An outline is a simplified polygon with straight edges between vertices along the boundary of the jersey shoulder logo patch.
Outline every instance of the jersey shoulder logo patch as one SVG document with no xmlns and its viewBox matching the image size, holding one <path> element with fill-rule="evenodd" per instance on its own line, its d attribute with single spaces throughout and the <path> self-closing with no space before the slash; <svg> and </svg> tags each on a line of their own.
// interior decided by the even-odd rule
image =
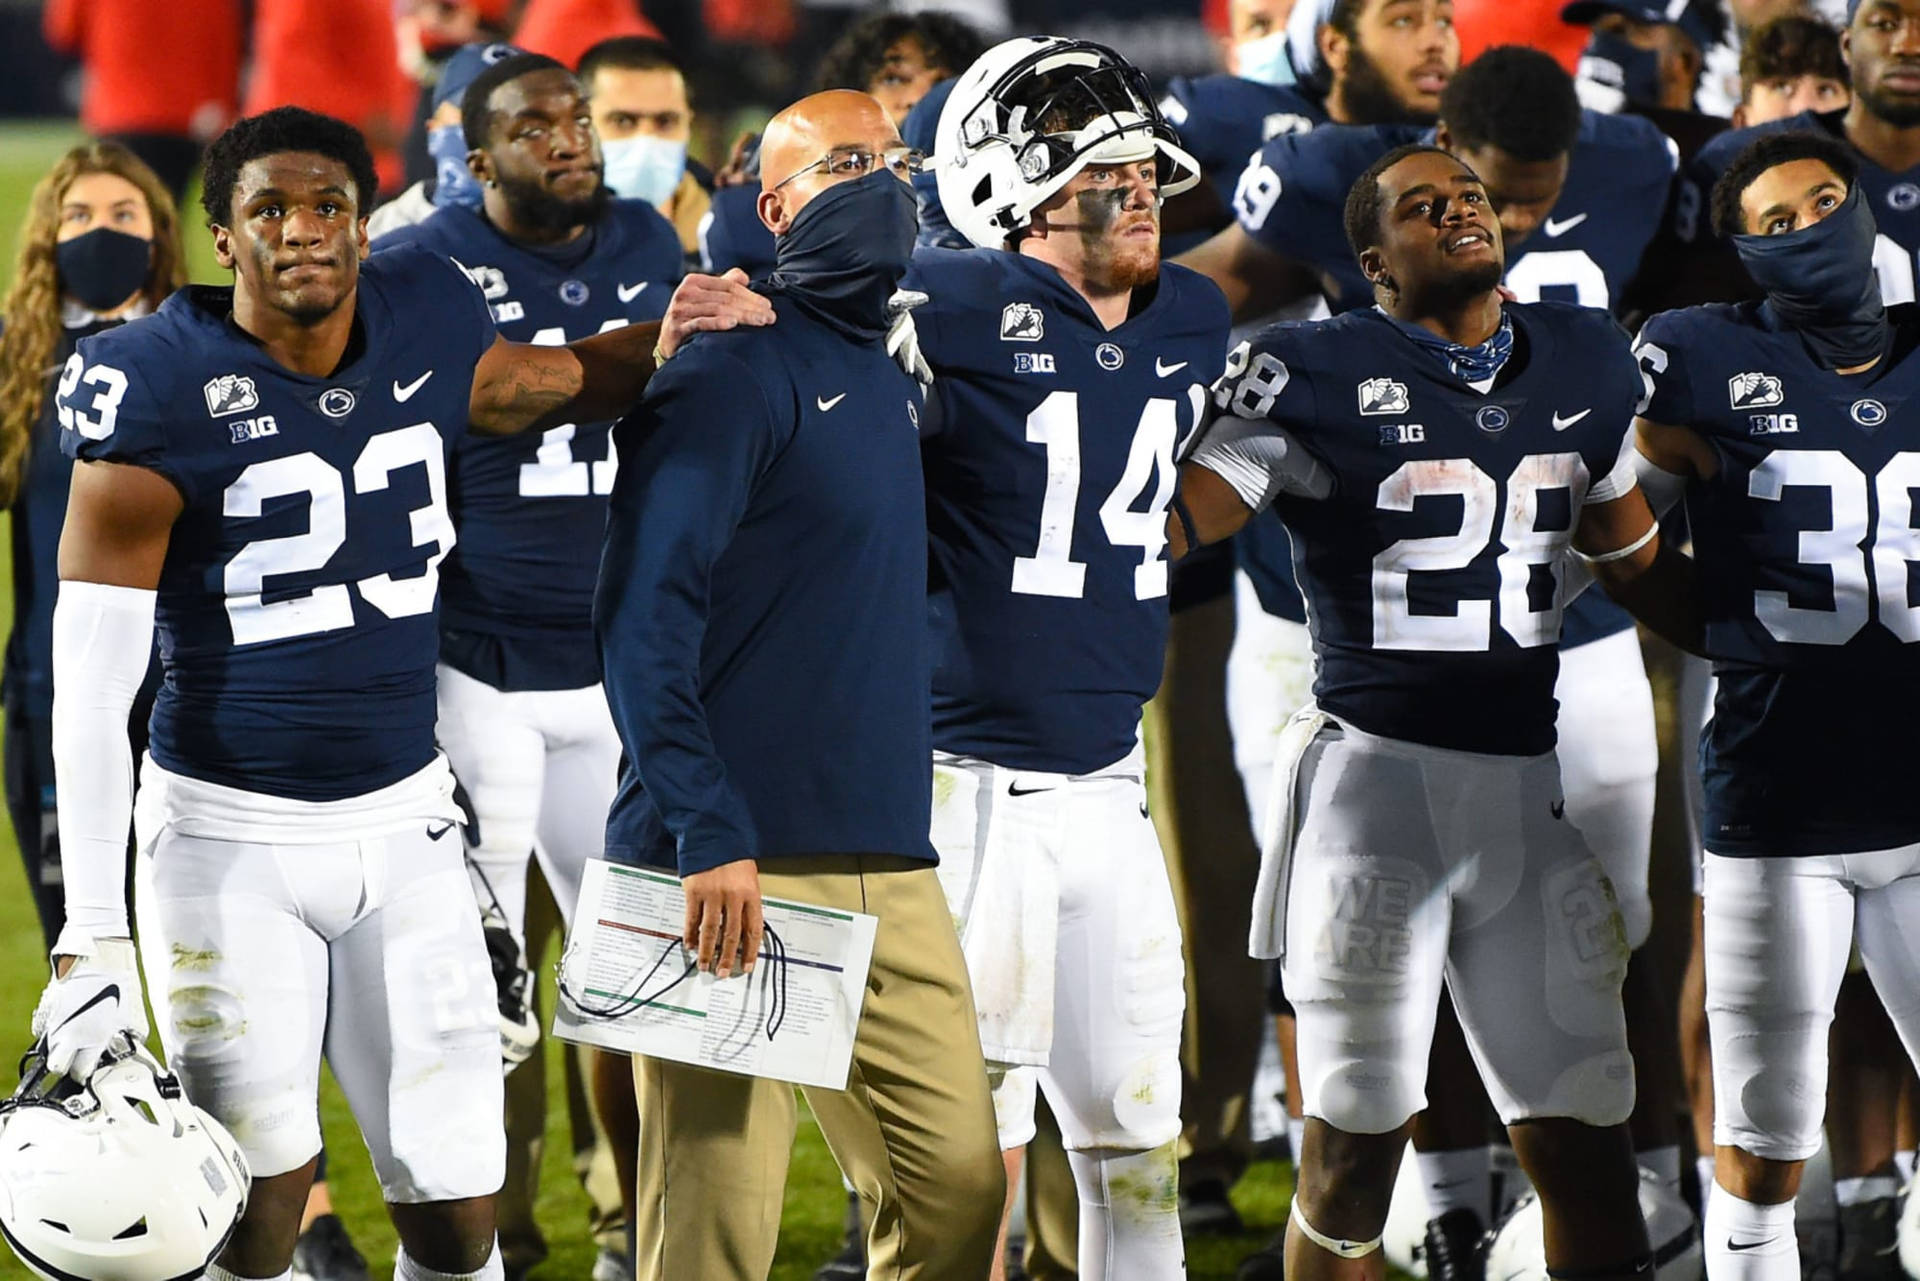
<svg viewBox="0 0 1920 1281">
<path fill-rule="evenodd" d="M 258 407 L 259 400 L 254 381 L 249 375 L 225 374 L 209 380 L 203 389 L 209 415 L 217 418 L 242 413 Z"/>
<path fill-rule="evenodd" d="M 1728 385 L 1731 408 L 1735 410 L 1754 409 L 1781 405 L 1784 399 L 1782 381 L 1778 376 L 1759 372 L 1743 372 L 1730 378 Z"/>
<path fill-rule="evenodd" d="M 1386 377 L 1376 377 L 1365 380 L 1357 385 L 1359 413 L 1363 415 L 1395 415 L 1409 412 L 1410 397 L 1407 385 Z"/>
<path fill-rule="evenodd" d="M 1030 303 L 1017 302 L 1006 305 L 1002 313 L 1000 327 L 1001 340 L 1031 342 L 1040 340 L 1044 333 L 1044 317 L 1038 307 Z"/>
</svg>

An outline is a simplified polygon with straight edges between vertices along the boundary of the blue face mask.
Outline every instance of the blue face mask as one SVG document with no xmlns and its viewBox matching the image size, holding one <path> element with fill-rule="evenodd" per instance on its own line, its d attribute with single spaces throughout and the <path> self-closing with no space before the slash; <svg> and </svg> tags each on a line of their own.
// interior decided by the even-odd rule
<svg viewBox="0 0 1920 1281">
<path fill-rule="evenodd" d="M 916 201 L 911 187 L 882 166 L 866 177 L 833 185 L 813 198 L 797 215 L 786 233 L 777 238 L 776 263 L 768 282 L 770 292 L 789 295 L 817 317 L 853 339 L 875 340 L 887 331 L 886 304 L 910 264 L 917 231 Z"/>
<path fill-rule="evenodd" d="M 460 206 L 477 209 L 482 205 L 482 188 L 466 166 L 468 150 L 461 125 L 457 123 L 434 127 L 428 131 L 428 151 L 435 163 L 435 185 L 432 199 L 435 207 Z"/>
<path fill-rule="evenodd" d="M 1767 294 L 1767 304 L 1781 321 L 1798 332 L 1819 363 L 1831 369 L 1856 367 L 1877 358 L 1885 349 L 1888 327 L 1873 260 L 1878 228 L 1856 184 L 1836 211 L 1814 225 L 1781 235 L 1742 234 L 1731 237 L 1737 252 L 1750 277 Z"/>
<path fill-rule="evenodd" d="M 1625 37 L 1616 33 L 1595 30 L 1578 65 L 1577 86 L 1582 104 L 1590 109 L 1610 114 L 1619 112 L 1629 105 L 1658 105 L 1661 95 L 1659 56 L 1656 51 L 1637 47 Z"/>
<path fill-rule="evenodd" d="M 1235 61 L 1239 77 L 1260 83 L 1275 86 L 1286 86 L 1295 83 L 1295 73 L 1288 51 L 1288 34 L 1284 28 L 1263 37 L 1239 42 L 1235 46 Z"/>
<path fill-rule="evenodd" d="M 658 208 L 671 198 L 685 173 L 687 150 L 686 142 L 647 136 L 637 136 L 626 139 L 602 142 L 605 185 L 619 197 L 641 200 Z"/>
</svg>

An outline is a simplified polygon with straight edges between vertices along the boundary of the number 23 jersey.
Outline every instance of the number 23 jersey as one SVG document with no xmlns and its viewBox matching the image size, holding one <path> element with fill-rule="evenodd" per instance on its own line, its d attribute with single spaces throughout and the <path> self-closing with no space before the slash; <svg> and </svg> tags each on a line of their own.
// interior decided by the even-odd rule
<svg viewBox="0 0 1920 1281">
<path fill-rule="evenodd" d="M 1224 298 L 1210 281 L 1181 267 L 1163 264 L 1156 284 L 1136 291 L 1136 313 L 1108 331 L 1054 268 L 1014 252 L 920 250 L 905 285 L 932 295 L 915 314 L 923 352 L 937 374 L 922 437 L 930 547 L 930 611 L 933 634 L 933 740 L 936 748 L 1020 769 L 1079 774 L 1109 766 L 1134 750 L 1142 706 L 1160 684 L 1168 626 L 1165 520 L 1176 482 L 1175 454 L 1201 421 L 1207 387 L 1221 367 L 1230 322 Z"/>
<path fill-rule="evenodd" d="M 1316 703 L 1366 732 L 1454 750 L 1534 756 L 1554 747 L 1563 557 L 1588 491 L 1615 473 L 1641 386 L 1623 331 L 1604 313 L 1566 303 L 1508 304 L 1516 345 L 1501 379 L 1485 395 L 1464 384 L 1374 308 L 1320 322 L 1270 326 L 1231 356 L 1214 397 L 1220 411 L 1281 424 L 1334 475 L 1334 491 L 1325 500 L 1282 496 L 1274 505 L 1290 533 L 1317 654 Z"/>
<path fill-rule="evenodd" d="M 299 800 L 337 800 L 377 790 L 424 768 L 434 755 L 437 566 L 455 542 L 446 502 L 446 443 L 465 428 L 474 367 L 495 336 L 481 293 L 451 262 L 407 248 L 369 258 L 359 269 L 356 334 L 344 365 L 328 377 L 307 377 L 280 366 L 230 320 L 232 289 L 192 287 L 176 292 L 155 315 L 84 341 L 61 375 L 58 405 L 64 451 L 78 460 L 133 464 L 164 475 L 184 498 L 161 571 L 155 620 L 164 672 L 152 719 L 150 753 L 167 770 L 227 786 Z"/>
<path fill-rule="evenodd" d="M 1689 485 L 1686 500 L 1705 612 L 1707 647 L 1719 679 L 1713 716 L 1701 740 L 1707 848 L 1718 854 L 1772 856 L 1845 853 L 1890 848 L 1920 840 L 1920 791 L 1914 787 L 1909 737 L 1920 716 L 1920 619 L 1915 569 L 1920 553 L 1914 496 L 1920 485 L 1920 308 L 1891 308 L 1896 341 L 1877 371 L 1845 377 L 1815 364 L 1797 334 L 1778 325 L 1767 305 L 1752 302 L 1672 311 L 1649 320 L 1635 349 L 1649 390 L 1644 416 L 1655 422 L 1692 428 L 1719 460 L 1715 476 Z"/>
</svg>

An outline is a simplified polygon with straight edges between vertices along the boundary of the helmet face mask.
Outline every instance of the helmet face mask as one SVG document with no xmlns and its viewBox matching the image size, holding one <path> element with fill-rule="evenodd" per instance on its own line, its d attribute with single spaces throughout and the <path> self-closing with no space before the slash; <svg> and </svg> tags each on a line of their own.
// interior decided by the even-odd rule
<svg viewBox="0 0 1920 1281">
<path fill-rule="evenodd" d="M 1159 191 L 1163 197 L 1184 192 L 1200 180 L 1198 166 L 1160 114 L 1145 74 L 1103 45 L 1054 37 L 1010 39 L 987 52 L 961 76 L 941 113 L 933 162 L 943 207 L 954 226 L 980 247 L 999 248 L 1024 227 L 1035 210 L 1087 166 L 1160 161 Z"/>
</svg>

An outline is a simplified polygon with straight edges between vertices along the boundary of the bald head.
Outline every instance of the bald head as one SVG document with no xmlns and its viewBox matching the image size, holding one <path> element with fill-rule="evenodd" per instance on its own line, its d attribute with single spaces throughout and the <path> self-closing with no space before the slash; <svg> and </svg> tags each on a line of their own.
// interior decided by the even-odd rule
<svg viewBox="0 0 1920 1281">
<path fill-rule="evenodd" d="M 835 184 L 865 176 L 859 172 L 835 175 L 819 162 L 830 153 L 841 150 L 877 153 L 904 145 L 890 116 L 874 97 L 855 90 L 828 90 L 802 99 L 777 114 L 764 129 L 761 144 L 762 193 L 757 207 L 763 222 L 777 235 L 783 234 L 811 198 Z"/>
</svg>

